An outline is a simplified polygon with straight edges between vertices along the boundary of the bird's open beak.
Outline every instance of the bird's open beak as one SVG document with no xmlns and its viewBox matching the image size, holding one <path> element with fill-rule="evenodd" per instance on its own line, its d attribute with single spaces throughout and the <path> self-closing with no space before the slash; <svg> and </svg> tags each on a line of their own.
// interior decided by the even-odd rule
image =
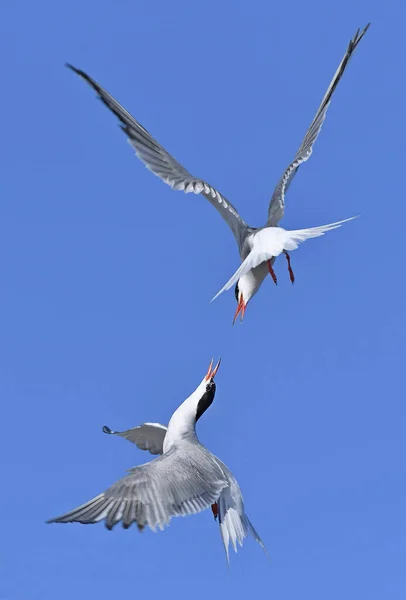
<svg viewBox="0 0 406 600">
<path fill-rule="evenodd" d="M 212 369 L 213 363 L 213 359 L 211 360 L 208 371 L 205 377 L 205 379 L 206 381 L 213 380 L 219 368 L 221 362 L 221 358 L 220 358 L 217 363 L 213 370 Z"/>
<path fill-rule="evenodd" d="M 241 293 L 240 297 L 233 321 L 233 325 L 234 325 L 237 318 L 240 313 L 241 313 L 241 323 L 243 320 L 244 316 L 247 304 L 247 303 L 244 302 L 242 294 Z"/>
</svg>

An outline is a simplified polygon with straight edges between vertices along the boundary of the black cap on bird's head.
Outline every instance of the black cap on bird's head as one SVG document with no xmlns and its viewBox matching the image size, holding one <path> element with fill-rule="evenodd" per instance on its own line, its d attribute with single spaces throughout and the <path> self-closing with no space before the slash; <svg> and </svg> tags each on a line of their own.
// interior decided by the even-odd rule
<svg viewBox="0 0 406 600">
<path fill-rule="evenodd" d="M 233 320 L 233 325 L 234 325 L 237 318 L 240 313 L 241 313 L 241 323 L 243 320 L 247 304 L 244 300 L 242 292 L 240 291 L 239 282 L 238 280 L 237 282 L 234 291 L 236 300 L 237 302 L 237 307 Z"/>
<path fill-rule="evenodd" d="M 213 401 L 215 396 L 216 386 L 214 379 L 220 365 L 221 359 L 220 359 L 214 368 L 212 368 L 213 364 L 213 359 L 211 362 L 207 373 L 201 384 L 203 394 L 198 402 L 197 406 L 196 415 L 196 421 L 200 418 L 205 411 L 209 408 Z"/>
<path fill-rule="evenodd" d="M 244 274 L 239 278 L 235 286 L 234 291 L 237 304 L 237 308 L 234 316 L 233 325 L 240 314 L 241 321 L 243 321 L 248 303 L 256 293 L 260 287 L 264 279 L 268 272 L 267 263 L 261 263 L 260 265 Z"/>
</svg>

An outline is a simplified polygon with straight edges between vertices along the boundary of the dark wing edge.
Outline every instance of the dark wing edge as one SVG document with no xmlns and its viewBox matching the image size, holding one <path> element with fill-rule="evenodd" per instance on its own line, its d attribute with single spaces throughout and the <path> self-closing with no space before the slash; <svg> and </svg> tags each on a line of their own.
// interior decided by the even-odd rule
<svg viewBox="0 0 406 600">
<path fill-rule="evenodd" d="M 121 127 L 127 136 L 138 157 L 152 173 L 159 177 L 174 190 L 180 190 L 186 193 L 202 194 L 219 212 L 229 226 L 240 246 L 244 238 L 248 226 L 240 216 L 234 206 L 212 186 L 205 181 L 192 175 L 157 142 L 152 136 L 121 104 L 86 73 L 67 62 L 65 66 L 77 74 L 95 90 L 100 100 L 114 113 L 121 123 Z"/>
<path fill-rule="evenodd" d="M 285 196 L 290 184 L 300 165 L 308 160 L 312 154 L 313 146 L 319 134 L 325 118 L 333 94 L 350 60 L 353 53 L 370 26 L 369 22 L 361 32 L 359 28 L 355 35 L 350 41 L 346 52 L 327 90 L 314 118 L 294 159 L 284 172 L 274 191 L 269 205 L 267 226 L 276 226 L 284 214 Z"/>
</svg>

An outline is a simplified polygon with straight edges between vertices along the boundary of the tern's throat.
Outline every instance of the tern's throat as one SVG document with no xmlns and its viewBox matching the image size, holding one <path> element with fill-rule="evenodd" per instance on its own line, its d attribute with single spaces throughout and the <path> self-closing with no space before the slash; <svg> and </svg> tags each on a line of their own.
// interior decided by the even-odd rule
<svg viewBox="0 0 406 600">
<path fill-rule="evenodd" d="M 263 262 L 253 269 L 241 277 L 238 282 L 238 288 L 243 297 L 245 302 L 248 302 L 255 294 L 257 292 L 268 273 L 268 267 L 266 262 Z"/>
<path fill-rule="evenodd" d="M 196 434 L 195 430 L 197 409 L 200 395 L 198 395 L 197 390 L 192 395 L 183 402 L 173 414 L 169 422 L 167 431 L 164 442 L 164 452 L 168 451 L 172 445 L 185 439 L 191 439 L 196 438 Z"/>
</svg>

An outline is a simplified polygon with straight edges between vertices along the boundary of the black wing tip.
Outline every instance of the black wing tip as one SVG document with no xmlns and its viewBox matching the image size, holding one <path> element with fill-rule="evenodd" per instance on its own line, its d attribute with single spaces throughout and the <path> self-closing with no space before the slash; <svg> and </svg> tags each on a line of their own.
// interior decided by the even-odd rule
<svg viewBox="0 0 406 600">
<path fill-rule="evenodd" d="M 82 521 L 78 521 L 74 519 L 69 519 L 67 520 L 63 515 L 62 517 L 58 517 L 53 519 L 48 520 L 44 523 L 49 524 L 57 523 L 61 524 L 79 522 L 77 523 L 82 523 Z"/>
<path fill-rule="evenodd" d="M 355 35 L 350 44 L 355 48 L 359 43 L 369 28 L 371 24 L 369 21 L 362 31 L 360 30 L 362 29 L 358 28 Z"/>
<path fill-rule="evenodd" d="M 360 30 L 359 28 L 357 34 L 356 38 L 357 38 L 359 42 L 365 34 L 369 28 L 371 24 L 371 22 L 368 22 L 367 24 L 361 32 L 360 34 Z"/>
<path fill-rule="evenodd" d="M 66 62 L 65 67 L 71 70 L 93 87 L 99 94 L 100 92 L 100 88 L 96 82 L 84 71 L 75 67 L 70 63 Z"/>
<path fill-rule="evenodd" d="M 113 434 L 114 432 L 108 427 L 104 425 L 102 428 L 103 433 L 108 434 Z"/>
<path fill-rule="evenodd" d="M 83 72 L 75 67 L 70 63 L 69 62 L 65 62 L 64 66 L 69 69 L 80 75 L 84 74 L 83 73 Z"/>
</svg>

